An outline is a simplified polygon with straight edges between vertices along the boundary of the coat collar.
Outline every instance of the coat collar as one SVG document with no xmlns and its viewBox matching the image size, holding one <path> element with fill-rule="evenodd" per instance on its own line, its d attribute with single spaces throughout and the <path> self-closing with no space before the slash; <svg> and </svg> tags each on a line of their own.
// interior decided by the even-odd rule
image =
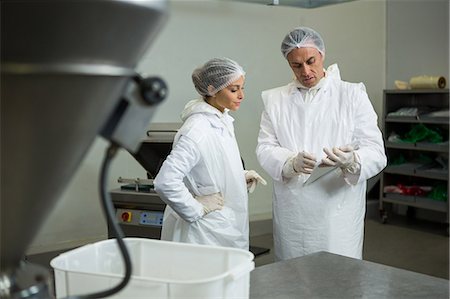
<svg viewBox="0 0 450 299">
<path fill-rule="evenodd" d="M 330 83 L 328 82 L 335 80 L 339 80 L 341 79 L 340 74 L 340 72 L 337 64 L 331 64 L 326 70 L 324 69 L 325 73 L 325 77 L 322 78 L 317 85 L 310 88 L 307 90 L 312 90 L 319 89 L 323 88 L 325 90 L 327 89 Z M 288 93 L 291 94 L 298 92 L 298 88 L 303 88 L 308 89 L 302 85 L 296 78 L 295 80 L 288 84 Z"/>
</svg>

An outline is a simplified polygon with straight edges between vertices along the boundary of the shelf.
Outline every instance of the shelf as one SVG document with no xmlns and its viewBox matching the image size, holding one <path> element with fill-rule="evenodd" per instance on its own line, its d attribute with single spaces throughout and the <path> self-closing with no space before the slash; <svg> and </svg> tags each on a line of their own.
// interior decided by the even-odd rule
<svg viewBox="0 0 450 299">
<path fill-rule="evenodd" d="M 387 89 L 389 90 L 385 90 L 385 93 L 390 95 L 403 94 L 447 94 L 449 93 L 449 89 L 409 89 L 405 90 L 391 89 Z"/>
<path fill-rule="evenodd" d="M 444 124 L 448 125 L 449 123 L 449 118 L 447 117 L 436 117 L 416 116 L 386 116 L 385 121 L 385 122 L 400 123 L 413 123 L 434 124 Z"/>
<path fill-rule="evenodd" d="M 448 181 L 449 179 L 448 171 L 444 170 L 434 169 L 428 169 L 422 170 L 416 169 L 415 177 L 420 177 L 434 179 Z"/>
<path fill-rule="evenodd" d="M 436 211 L 443 212 L 448 212 L 448 201 L 440 201 L 431 199 L 426 197 L 414 196 L 409 196 L 400 194 L 390 193 L 385 193 L 381 200 L 384 202 L 406 205 L 419 208 L 423 208 Z"/>
<path fill-rule="evenodd" d="M 421 166 L 421 164 L 407 163 L 405 163 L 400 165 L 390 166 L 388 165 L 384 170 L 385 173 L 397 174 L 404 175 L 414 176 L 415 174 L 415 170 L 416 168 Z"/>
<path fill-rule="evenodd" d="M 440 152 L 444 152 L 448 153 L 449 151 L 449 144 L 448 142 L 435 144 L 437 143 L 418 142 L 418 143 L 415 144 L 416 149 L 419 150 L 433 151 Z"/>
<path fill-rule="evenodd" d="M 422 142 L 416 143 L 398 142 L 394 142 L 386 141 L 385 144 L 386 148 L 403 149 L 409 150 L 426 151 L 439 152 L 448 153 L 449 151 L 449 144 L 447 143 L 438 143 L 440 144 Z"/>
<path fill-rule="evenodd" d="M 422 169 L 422 164 L 408 163 L 392 166 L 387 166 L 384 170 L 385 173 L 404 175 L 416 177 L 426 178 L 433 179 L 442 180 L 446 181 L 449 180 L 448 171 L 444 170 L 434 169 Z"/>
<path fill-rule="evenodd" d="M 448 113 L 449 105 L 449 89 L 412 89 L 410 90 L 383 90 L 383 134 L 386 138 L 385 143 L 386 154 L 390 163 L 401 157 L 411 162 L 398 165 L 389 165 L 383 170 L 380 181 L 380 210 L 384 211 L 384 204 L 404 205 L 446 213 L 449 222 L 449 211 L 448 202 L 437 201 L 426 197 L 410 196 L 393 193 L 385 193 L 384 188 L 392 182 L 401 183 L 413 182 L 420 186 L 445 186 L 448 191 L 450 182 L 447 162 L 446 167 L 442 167 L 441 163 L 448 161 L 449 141 L 439 143 L 421 142 L 410 143 L 400 141 L 396 142 L 388 141 L 388 137 L 394 132 L 401 135 L 409 131 L 417 125 L 423 124 L 431 129 L 437 129 L 446 141 L 450 125 Z M 402 108 L 418 108 L 410 111 L 419 114 L 416 116 L 404 116 L 392 112 L 403 111 L 409 111 Z M 430 157 L 436 164 L 423 162 L 419 163 L 422 154 Z M 380 218 L 384 224 L 387 216 L 383 214 Z"/>
</svg>

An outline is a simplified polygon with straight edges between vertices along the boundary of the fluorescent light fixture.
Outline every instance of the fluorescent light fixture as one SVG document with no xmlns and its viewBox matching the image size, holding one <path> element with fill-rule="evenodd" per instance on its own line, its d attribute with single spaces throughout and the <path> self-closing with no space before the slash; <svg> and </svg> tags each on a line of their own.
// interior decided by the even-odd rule
<svg viewBox="0 0 450 299">
<path fill-rule="evenodd" d="M 232 1 L 252 3 L 257 4 L 271 5 L 278 6 L 276 5 L 283 6 L 288 6 L 302 8 L 314 8 L 321 7 L 327 5 L 343 3 L 351 1 L 356 1 L 354 0 L 221 0 L 224 1 Z"/>
</svg>

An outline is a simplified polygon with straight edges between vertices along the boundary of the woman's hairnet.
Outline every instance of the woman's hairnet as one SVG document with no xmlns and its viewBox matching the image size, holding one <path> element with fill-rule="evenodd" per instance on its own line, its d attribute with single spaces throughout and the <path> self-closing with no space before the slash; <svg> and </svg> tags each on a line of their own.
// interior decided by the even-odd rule
<svg viewBox="0 0 450 299">
<path fill-rule="evenodd" d="M 241 76 L 245 75 L 243 68 L 236 62 L 228 58 L 215 58 L 210 60 L 200 67 L 195 69 L 192 74 L 192 81 L 198 93 L 204 97 L 208 96 L 212 96 L 235 81 Z"/>
<path fill-rule="evenodd" d="M 297 27 L 287 34 L 282 42 L 281 47 L 281 51 L 286 59 L 288 55 L 293 49 L 306 47 L 315 48 L 325 57 L 325 47 L 324 42 L 322 38 L 319 33 L 312 29 L 307 27 Z"/>
</svg>

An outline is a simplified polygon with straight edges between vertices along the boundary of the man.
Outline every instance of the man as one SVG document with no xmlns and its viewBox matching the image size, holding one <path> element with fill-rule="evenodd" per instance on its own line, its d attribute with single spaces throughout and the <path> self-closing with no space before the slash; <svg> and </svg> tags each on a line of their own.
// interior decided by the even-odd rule
<svg viewBox="0 0 450 299">
<path fill-rule="evenodd" d="M 273 206 L 275 260 L 284 260 L 320 251 L 325 251 L 360 259 L 362 254 L 365 208 L 366 180 L 377 174 L 387 165 L 382 136 L 377 124 L 377 117 L 362 83 L 350 83 L 341 80 L 337 65 L 331 65 L 326 71 L 323 66 L 325 54 L 324 42 L 318 32 L 306 27 L 299 27 L 288 33 L 282 42 L 281 50 L 297 79 L 287 85 L 264 91 L 262 97 L 264 104 L 256 152 L 259 163 L 274 180 Z M 331 167 L 332 171 L 312 182 L 306 182 L 317 165 Z"/>
</svg>

